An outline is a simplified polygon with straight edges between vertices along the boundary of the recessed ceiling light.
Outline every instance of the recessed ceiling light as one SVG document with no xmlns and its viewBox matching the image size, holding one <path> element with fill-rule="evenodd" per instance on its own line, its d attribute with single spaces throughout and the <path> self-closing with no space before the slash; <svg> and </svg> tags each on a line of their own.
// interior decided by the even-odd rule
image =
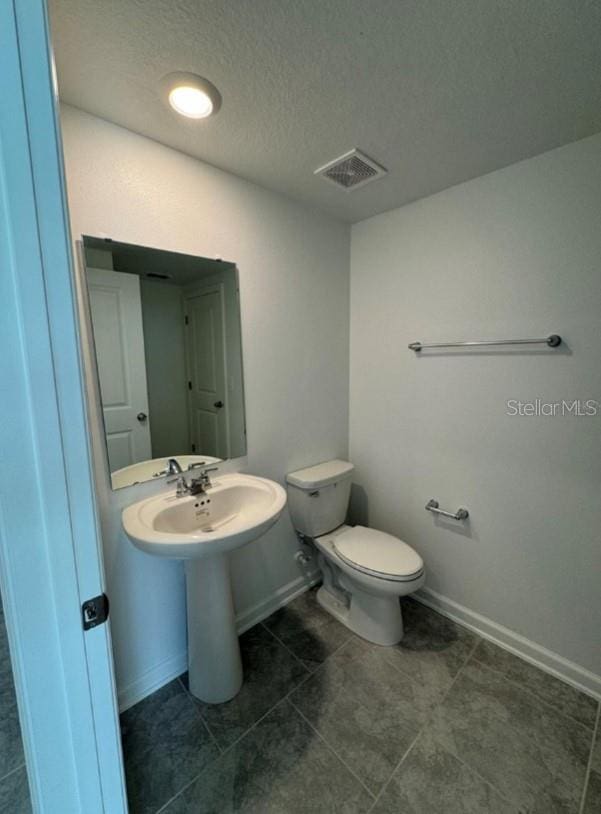
<svg viewBox="0 0 601 814">
<path fill-rule="evenodd" d="M 161 82 L 161 91 L 167 102 L 178 114 L 191 118 L 198 119 L 205 118 L 217 112 L 221 105 L 221 95 L 215 86 L 206 79 L 191 73 L 177 72 L 166 75 Z"/>
</svg>

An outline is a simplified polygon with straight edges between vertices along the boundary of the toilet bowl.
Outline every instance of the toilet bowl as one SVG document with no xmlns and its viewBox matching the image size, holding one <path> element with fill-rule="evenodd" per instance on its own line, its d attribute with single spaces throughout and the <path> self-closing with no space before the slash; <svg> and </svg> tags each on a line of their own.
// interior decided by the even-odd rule
<svg viewBox="0 0 601 814">
<path fill-rule="evenodd" d="M 323 582 L 317 593 L 318 602 L 327 611 L 359 636 L 379 645 L 394 645 L 402 639 L 403 627 L 399 598 L 418 590 L 425 582 L 425 565 L 418 553 L 401 540 L 391 535 L 361 526 L 352 527 L 344 524 L 349 501 L 353 465 L 344 461 L 334 460 L 291 473 L 287 477 L 289 507 L 293 523 L 300 538 L 316 546 Z"/>
</svg>

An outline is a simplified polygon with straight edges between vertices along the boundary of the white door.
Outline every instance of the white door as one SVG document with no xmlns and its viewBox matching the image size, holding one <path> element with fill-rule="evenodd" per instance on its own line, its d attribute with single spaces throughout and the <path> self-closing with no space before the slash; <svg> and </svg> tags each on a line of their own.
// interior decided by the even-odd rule
<svg viewBox="0 0 601 814">
<path fill-rule="evenodd" d="M 228 456 L 225 353 L 223 286 L 218 284 L 204 288 L 196 287 L 184 295 L 184 305 L 186 320 L 186 347 L 187 351 L 191 450 L 201 455 L 208 455 L 224 459 Z"/>
<path fill-rule="evenodd" d="M 101 269 L 87 268 L 89 297 L 97 359 L 110 471 L 112 472 L 135 463 L 152 459 L 142 316 L 139 276 Z"/>
</svg>

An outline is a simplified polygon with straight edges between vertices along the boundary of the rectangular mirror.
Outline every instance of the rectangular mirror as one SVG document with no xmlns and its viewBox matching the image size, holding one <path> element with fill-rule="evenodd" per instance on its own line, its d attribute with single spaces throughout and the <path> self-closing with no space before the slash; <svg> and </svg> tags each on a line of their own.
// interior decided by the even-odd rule
<svg viewBox="0 0 601 814">
<path fill-rule="evenodd" d="M 83 253 L 108 458 L 112 487 L 116 489 L 166 475 L 172 458 L 184 471 L 193 464 L 212 463 L 246 454 L 246 440 L 238 279 L 236 264 L 112 241 L 105 238 L 83 236 Z"/>
</svg>

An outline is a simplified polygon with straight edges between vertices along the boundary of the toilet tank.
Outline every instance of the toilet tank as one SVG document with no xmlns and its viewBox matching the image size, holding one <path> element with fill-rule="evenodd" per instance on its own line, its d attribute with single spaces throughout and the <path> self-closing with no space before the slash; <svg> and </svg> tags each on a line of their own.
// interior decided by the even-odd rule
<svg viewBox="0 0 601 814">
<path fill-rule="evenodd" d="M 331 531 L 344 523 L 349 503 L 352 475 L 354 468 L 351 463 L 340 460 L 333 460 L 287 474 L 288 506 L 295 529 L 305 535 L 313 538 Z"/>
</svg>

